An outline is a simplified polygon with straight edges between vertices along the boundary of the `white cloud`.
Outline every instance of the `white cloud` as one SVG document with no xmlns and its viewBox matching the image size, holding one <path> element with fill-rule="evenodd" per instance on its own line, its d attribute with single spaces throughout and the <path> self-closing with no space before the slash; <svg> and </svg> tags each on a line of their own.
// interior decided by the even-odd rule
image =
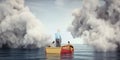
<svg viewBox="0 0 120 60">
<path fill-rule="evenodd" d="M 2 0 L 4 1 L 0 2 L 0 48 L 5 46 L 11 48 L 36 48 L 36 47 L 38 48 L 42 46 L 45 46 L 47 41 L 49 38 L 49 36 L 44 32 L 46 32 L 44 28 L 42 23 L 33 15 L 27 6 L 24 6 L 24 0 Z"/>
</svg>

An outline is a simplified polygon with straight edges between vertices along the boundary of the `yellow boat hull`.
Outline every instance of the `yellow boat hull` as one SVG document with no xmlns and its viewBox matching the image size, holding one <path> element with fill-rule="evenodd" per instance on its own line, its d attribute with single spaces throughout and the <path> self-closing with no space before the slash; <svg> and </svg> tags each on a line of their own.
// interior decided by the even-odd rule
<svg viewBox="0 0 120 60">
<path fill-rule="evenodd" d="M 61 52 L 61 47 L 47 47 L 46 49 L 46 53 L 51 54 L 60 54 Z"/>
</svg>

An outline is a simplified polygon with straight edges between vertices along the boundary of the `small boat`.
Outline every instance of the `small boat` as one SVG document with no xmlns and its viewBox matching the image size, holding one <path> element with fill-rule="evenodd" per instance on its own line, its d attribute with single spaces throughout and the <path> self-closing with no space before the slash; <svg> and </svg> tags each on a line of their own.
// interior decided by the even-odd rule
<svg viewBox="0 0 120 60">
<path fill-rule="evenodd" d="M 65 46 L 57 47 L 46 47 L 46 53 L 49 54 L 73 54 L 74 50 L 74 47 L 71 45 L 63 45 Z"/>
</svg>

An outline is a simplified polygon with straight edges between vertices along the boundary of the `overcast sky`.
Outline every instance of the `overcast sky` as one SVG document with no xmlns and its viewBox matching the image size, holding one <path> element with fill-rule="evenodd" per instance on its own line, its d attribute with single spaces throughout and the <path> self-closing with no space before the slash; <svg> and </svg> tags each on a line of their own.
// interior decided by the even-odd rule
<svg viewBox="0 0 120 60">
<path fill-rule="evenodd" d="M 71 23 L 73 19 L 72 12 L 74 9 L 79 8 L 81 7 L 82 1 L 80 0 L 25 0 L 25 4 L 29 7 L 32 13 L 43 23 L 46 28 L 48 33 L 51 34 L 53 39 L 51 40 L 54 40 L 54 34 L 58 28 L 59 29 L 60 29 L 62 37 L 62 43 L 67 43 L 67 41 L 71 41 L 71 43 L 76 44 L 80 43 L 81 44 L 84 42 L 80 39 L 73 39 L 70 33 L 70 32 L 67 31 L 67 29 Z"/>
</svg>

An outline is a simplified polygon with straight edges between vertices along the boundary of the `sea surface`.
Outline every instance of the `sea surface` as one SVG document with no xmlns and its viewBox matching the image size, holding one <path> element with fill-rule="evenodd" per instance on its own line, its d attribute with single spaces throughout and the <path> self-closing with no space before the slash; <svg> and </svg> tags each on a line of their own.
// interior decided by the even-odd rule
<svg viewBox="0 0 120 60">
<path fill-rule="evenodd" d="M 0 60 L 120 60 L 120 53 L 116 52 L 109 52 L 105 53 L 101 52 L 95 52 L 94 49 L 89 46 L 85 45 L 81 45 L 78 44 L 74 45 L 75 50 L 73 55 L 61 55 L 61 56 L 57 54 L 45 54 L 45 49 L 44 48 L 36 49 L 0 49 Z"/>
</svg>

